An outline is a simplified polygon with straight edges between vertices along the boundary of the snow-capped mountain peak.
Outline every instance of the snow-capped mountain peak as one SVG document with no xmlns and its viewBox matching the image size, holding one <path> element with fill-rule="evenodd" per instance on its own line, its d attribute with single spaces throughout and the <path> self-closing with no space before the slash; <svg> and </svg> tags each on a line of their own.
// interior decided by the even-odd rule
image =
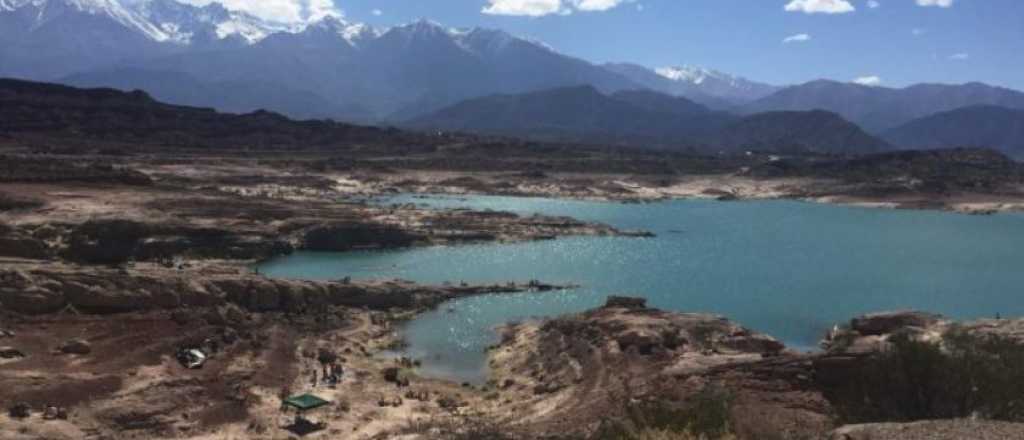
<svg viewBox="0 0 1024 440">
<path fill-rule="evenodd" d="M 216 2 L 200 7 L 173 0 L 0 0 L 0 13 L 17 11 L 28 8 L 36 22 L 36 28 L 64 14 L 77 13 L 105 17 L 156 42 L 184 45 L 190 44 L 200 35 L 223 39 L 236 36 L 251 44 L 256 42 L 275 32 L 296 30 L 296 26 L 270 22 L 240 11 L 230 10 Z"/>
<path fill-rule="evenodd" d="M 371 26 L 361 23 L 351 23 L 340 17 L 334 16 L 327 16 L 305 27 L 304 32 L 315 31 L 324 32 L 337 35 L 353 46 L 358 46 L 362 40 L 375 38 L 380 35 L 379 31 Z"/>
<path fill-rule="evenodd" d="M 727 74 L 702 67 L 688 65 L 677 67 L 662 67 L 655 70 L 658 74 L 668 79 L 675 81 L 687 82 L 699 85 L 710 79 L 722 80 L 732 83 L 736 82 L 737 78 Z"/>
<path fill-rule="evenodd" d="M 183 46 L 231 39 L 236 44 L 255 44 L 276 33 L 336 35 L 355 47 L 386 34 L 409 43 L 416 41 L 451 41 L 468 52 L 497 54 L 516 42 L 524 42 L 554 52 L 551 48 L 542 43 L 513 36 L 504 31 L 480 28 L 464 29 L 451 29 L 431 20 L 423 19 L 381 30 L 362 23 L 349 22 L 339 15 L 328 15 L 313 21 L 302 23 L 285 23 L 268 21 L 242 11 L 231 9 L 216 1 L 203 6 L 197 6 L 178 0 L 0 0 L 0 14 L 27 9 L 24 17 L 33 17 L 33 28 L 40 28 L 48 22 L 68 14 L 82 14 L 105 17 L 154 42 Z"/>
<path fill-rule="evenodd" d="M 152 21 L 143 15 L 140 10 L 128 7 L 117 0 L 34 0 L 30 4 L 45 9 L 52 3 L 63 2 L 64 5 L 78 11 L 94 15 L 104 15 L 131 29 L 136 30 L 152 40 L 160 42 L 169 41 L 180 42 L 188 36 L 179 33 L 178 26 L 162 26 Z M 137 3 L 141 5 L 146 3 Z"/>
<path fill-rule="evenodd" d="M 697 88 L 702 92 L 710 95 L 735 100 L 745 101 L 759 98 L 775 92 L 779 88 L 769 85 L 756 82 L 708 68 L 696 66 L 685 65 L 676 67 L 664 67 L 655 69 L 656 74 L 664 78 L 686 87 Z"/>
<path fill-rule="evenodd" d="M 426 19 L 420 19 L 409 23 L 388 28 L 383 32 L 386 34 L 391 34 L 400 36 L 407 39 L 418 38 L 426 38 L 435 37 L 443 35 L 447 36 L 451 36 L 451 31 L 440 24 L 434 21 Z"/>
<path fill-rule="evenodd" d="M 715 109 L 727 109 L 737 104 L 752 101 L 773 93 L 780 88 L 774 86 L 749 80 L 708 68 L 689 65 L 653 69 L 642 65 L 627 63 L 608 63 L 603 66 L 615 73 L 622 75 L 647 88 L 672 95 L 683 96 Z"/>
<path fill-rule="evenodd" d="M 404 27 L 410 28 L 417 32 L 447 32 L 447 29 L 440 23 L 430 19 L 422 18 L 405 25 Z"/>
<path fill-rule="evenodd" d="M 466 29 L 449 29 L 449 33 L 459 46 L 468 51 L 476 53 L 496 53 L 501 51 L 519 39 L 506 32 L 498 30 L 479 28 L 474 27 Z"/>
<path fill-rule="evenodd" d="M 361 40 L 375 38 L 381 35 L 379 31 L 371 26 L 361 23 L 357 23 L 353 24 L 348 24 L 343 31 L 342 35 L 350 44 L 357 45 Z"/>
</svg>

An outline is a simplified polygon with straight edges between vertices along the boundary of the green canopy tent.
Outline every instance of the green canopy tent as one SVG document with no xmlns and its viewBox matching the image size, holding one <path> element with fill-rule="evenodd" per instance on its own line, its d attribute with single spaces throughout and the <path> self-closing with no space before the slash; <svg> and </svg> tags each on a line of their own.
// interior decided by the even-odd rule
<svg viewBox="0 0 1024 440">
<path fill-rule="evenodd" d="M 305 394 L 287 398 L 283 402 L 283 407 L 291 407 L 303 412 L 322 407 L 330 404 L 331 403 L 317 396 L 310 394 Z"/>
<path fill-rule="evenodd" d="M 284 428 L 300 436 L 304 436 L 310 433 L 326 429 L 326 423 L 314 423 L 303 416 L 309 411 L 329 405 L 329 402 L 317 396 L 308 393 L 301 395 L 294 396 L 283 400 L 282 405 L 282 411 L 291 408 L 296 409 L 297 413 L 293 424 Z"/>
</svg>

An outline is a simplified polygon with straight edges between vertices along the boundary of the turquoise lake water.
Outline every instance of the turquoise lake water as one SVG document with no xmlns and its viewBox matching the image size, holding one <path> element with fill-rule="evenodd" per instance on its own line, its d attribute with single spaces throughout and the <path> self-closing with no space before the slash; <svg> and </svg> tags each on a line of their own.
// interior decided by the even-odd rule
<svg viewBox="0 0 1024 440">
<path fill-rule="evenodd" d="M 812 349 L 831 326 L 865 312 L 910 308 L 937 312 L 958 318 L 1024 315 L 1024 215 L 971 216 L 938 212 L 855 208 L 782 201 L 750 202 L 679 201 L 638 205 L 487 196 L 421 198 L 402 195 L 388 202 L 413 202 L 440 208 L 463 207 L 568 216 L 611 224 L 620 228 L 650 230 L 659 236 L 653 238 L 581 237 L 529 243 L 473 245 L 348 253 L 299 253 L 268 262 L 259 269 L 270 276 L 307 279 L 368 278 L 401 278 L 427 283 L 457 282 L 484 283 L 538 279 L 548 283 L 578 283 L 584 287 L 566 292 L 477 297 L 456 301 L 419 317 L 404 328 L 408 354 L 424 360 L 424 374 L 479 383 L 486 377 L 484 348 L 497 341 L 492 328 L 506 322 L 584 310 L 601 304 L 609 294 L 645 295 L 653 306 L 671 310 L 718 313 L 780 339 L 792 347 Z"/>
</svg>

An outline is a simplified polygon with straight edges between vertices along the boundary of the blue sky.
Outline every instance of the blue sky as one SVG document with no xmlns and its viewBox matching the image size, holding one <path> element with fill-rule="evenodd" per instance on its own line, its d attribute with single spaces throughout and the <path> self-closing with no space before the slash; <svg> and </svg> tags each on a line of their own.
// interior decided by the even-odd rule
<svg viewBox="0 0 1024 440">
<path fill-rule="evenodd" d="M 386 27 L 425 17 L 453 27 L 489 26 L 543 41 L 560 51 L 595 62 L 629 61 L 653 67 L 688 64 L 704 66 L 776 84 L 788 84 L 823 78 L 851 81 L 858 78 L 890 87 L 922 82 L 962 83 L 975 80 L 1024 90 L 1024 0 L 333 0 L 348 19 Z M 332 0 L 295 0 L 318 4 Z"/>
</svg>

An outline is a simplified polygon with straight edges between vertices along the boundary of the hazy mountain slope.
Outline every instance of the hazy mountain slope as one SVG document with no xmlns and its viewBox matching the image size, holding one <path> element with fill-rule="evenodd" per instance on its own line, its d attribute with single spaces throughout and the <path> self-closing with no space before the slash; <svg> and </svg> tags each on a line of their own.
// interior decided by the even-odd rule
<svg viewBox="0 0 1024 440">
<path fill-rule="evenodd" d="M 540 90 L 557 86 L 567 86 L 579 84 L 588 84 L 605 93 L 626 89 L 638 88 L 636 84 L 620 74 L 611 72 L 580 59 L 560 53 L 541 43 L 531 40 L 519 38 L 500 30 L 476 28 L 468 31 L 457 31 L 453 36 L 459 45 L 475 55 L 485 63 L 496 79 L 504 88 L 503 92 L 513 93 Z"/>
<path fill-rule="evenodd" d="M 628 143 L 680 144 L 685 142 L 685 136 L 678 132 L 677 125 L 679 118 L 671 114 L 651 111 L 605 95 L 592 86 L 579 86 L 512 95 L 497 95 L 467 100 L 429 115 L 410 121 L 409 125 L 414 127 L 508 135 L 538 139 L 582 141 L 607 144 Z"/>
<path fill-rule="evenodd" d="M 768 112 L 749 116 L 731 125 L 707 140 L 710 145 L 727 150 L 808 151 L 825 153 L 858 154 L 880 152 L 892 148 L 887 143 L 866 133 L 858 126 L 833 113 L 822 111 L 808 111 L 806 112 Z"/>
<path fill-rule="evenodd" d="M 170 45 L 163 45 L 132 29 L 106 16 L 79 12 L 64 4 L 55 3 L 46 9 L 31 9 L 27 6 L 16 11 L 0 14 L 0 32 L 3 42 L 0 53 L 5 62 L 0 65 L 0 76 L 42 79 L 53 79 L 76 71 L 100 68 L 114 64 L 123 59 L 148 54 L 158 55 L 172 52 L 175 48 Z"/>
<path fill-rule="evenodd" d="M 617 91 L 609 96 L 614 99 L 632 104 L 637 107 L 656 113 L 674 116 L 673 126 L 670 130 L 671 136 L 690 140 L 699 139 L 712 135 L 740 118 L 730 113 L 713 110 L 682 97 L 678 97 L 647 90 Z M 622 118 L 635 117 L 631 115 L 622 115 Z"/>
<path fill-rule="evenodd" d="M 605 95 L 593 87 L 581 86 L 514 95 L 500 95 L 468 100 L 411 122 L 413 127 L 498 134 L 548 140 L 557 139 L 609 144 L 613 143 L 628 144 L 640 147 L 702 148 L 708 151 L 724 151 L 737 152 L 746 150 L 809 151 L 828 153 L 865 153 L 883 151 L 890 148 L 885 142 L 873 137 L 836 114 L 821 111 L 803 112 L 775 112 L 755 115 L 741 119 L 729 114 L 713 112 L 688 100 L 648 91 L 628 91 Z"/>
<path fill-rule="evenodd" d="M 638 87 L 627 79 L 584 61 L 557 52 L 540 43 L 516 37 L 502 31 L 486 29 L 456 30 L 446 29 L 432 22 L 422 21 L 410 25 L 393 29 L 367 45 L 364 56 L 376 67 L 375 72 L 384 72 L 391 75 L 385 83 L 393 93 L 397 93 L 396 101 L 403 97 L 415 97 L 397 107 L 389 120 L 408 120 L 466 99 L 494 94 L 510 94 L 587 84 L 605 92 Z"/>
<path fill-rule="evenodd" d="M 0 50 L 0 76 L 47 80 L 66 78 L 78 79 L 81 85 L 133 88 L 139 86 L 170 102 L 209 105 L 225 111 L 245 111 L 254 108 L 267 108 L 298 117 L 331 117 L 359 120 L 371 119 L 369 113 L 353 102 L 363 98 L 347 89 L 337 90 L 330 87 L 350 66 L 340 61 L 351 41 L 361 36 L 352 28 L 366 28 L 327 18 L 298 32 L 293 27 L 265 22 L 247 14 L 228 10 L 217 3 L 196 7 L 169 0 L 15 0 L 0 10 L 0 38 L 4 43 Z M 197 82 L 218 87 L 196 88 Z"/>
<path fill-rule="evenodd" d="M 143 92 L 126 92 L 110 89 L 83 89 L 60 85 L 4 79 L 0 79 L 0 135 L 10 138 L 27 139 L 42 139 L 42 143 L 71 148 L 75 146 L 116 145 L 128 149 L 152 146 L 222 149 L 296 149 L 301 148 L 346 149 L 366 145 L 386 146 L 397 145 L 407 150 L 413 145 L 426 145 L 422 137 L 398 131 L 325 121 L 295 121 L 271 112 L 256 112 L 245 114 L 223 114 L 210 109 L 171 105 L 156 101 Z"/>
<path fill-rule="evenodd" d="M 298 96 L 316 97 L 306 105 L 315 108 L 322 108 L 325 100 L 333 107 L 343 110 L 342 114 L 359 121 L 374 119 L 373 111 L 362 104 L 372 100 L 372 96 L 361 93 L 357 86 L 371 75 L 363 69 L 355 58 L 356 48 L 352 42 L 360 40 L 350 33 L 350 24 L 330 18 L 310 26 L 302 32 L 274 34 L 255 44 L 238 48 L 212 51 L 191 51 L 169 56 L 139 60 L 127 63 L 134 70 L 184 73 L 205 83 L 264 84 L 277 90 L 291 90 Z M 294 106 L 284 104 L 266 108 L 297 116 Z M 117 83 L 95 85 L 120 86 Z"/>
<path fill-rule="evenodd" d="M 964 147 L 969 146 L 988 147 L 1016 157 L 1024 156 L 1024 110 L 993 106 L 971 106 L 937 114 L 918 119 L 886 132 L 883 137 L 891 143 L 904 148 L 922 149 Z"/>
<path fill-rule="evenodd" d="M 289 89 L 272 82 L 223 81 L 212 83 L 203 82 L 185 73 L 122 68 L 105 71 L 74 75 L 61 79 L 60 83 L 86 88 L 109 87 L 125 91 L 144 90 L 157 100 L 171 104 L 215 108 L 224 112 L 243 113 L 264 109 L 272 109 L 295 119 L 328 118 L 356 121 L 368 118 L 368 110 L 355 106 L 343 107 L 310 92 Z"/>
<path fill-rule="evenodd" d="M 405 120 L 469 98 L 499 93 L 514 93 L 586 83 L 595 85 L 605 90 L 617 90 L 637 87 L 631 81 L 586 62 L 554 52 L 540 44 L 514 37 L 504 32 L 487 30 L 454 31 L 428 21 L 421 21 L 380 32 L 336 19 L 328 19 L 294 34 L 275 34 L 254 45 L 233 50 L 192 52 L 134 62 L 134 66 L 148 70 L 167 70 L 183 72 L 208 81 L 272 82 L 291 89 L 308 91 L 337 103 L 361 103 L 380 119 Z"/>
<path fill-rule="evenodd" d="M 357 63 L 371 73 L 359 86 L 369 91 L 377 102 L 375 107 L 383 117 L 409 109 L 410 105 L 415 104 L 414 108 L 437 108 L 469 97 L 487 94 L 487 90 L 494 90 L 491 80 L 492 76 L 484 62 L 462 47 L 448 30 L 432 22 L 420 21 L 409 25 L 392 28 L 378 38 L 368 42 L 359 54 Z"/>
<path fill-rule="evenodd" d="M 678 116 L 692 116 L 709 112 L 709 108 L 682 97 L 677 97 L 647 90 L 629 90 L 627 91 L 620 91 L 610 94 L 612 98 L 629 103 L 644 109 L 661 113 L 666 113 Z"/>
<path fill-rule="evenodd" d="M 772 95 L 744 106 L 742 110 L 749 114 L 770 111 L 788 111 L 825 110 L 836 113 L 874 133 L 879 133 L 903 124 L 920 117 L 971 105 L 997 105 L 1012 108 L 1024 108 L 1024 94 L 1013 90 L 976 83 L 957 85 L 924 84 L 901 89 L 867 86 L 823 80 L 786 88 Z"/>
</svg>

